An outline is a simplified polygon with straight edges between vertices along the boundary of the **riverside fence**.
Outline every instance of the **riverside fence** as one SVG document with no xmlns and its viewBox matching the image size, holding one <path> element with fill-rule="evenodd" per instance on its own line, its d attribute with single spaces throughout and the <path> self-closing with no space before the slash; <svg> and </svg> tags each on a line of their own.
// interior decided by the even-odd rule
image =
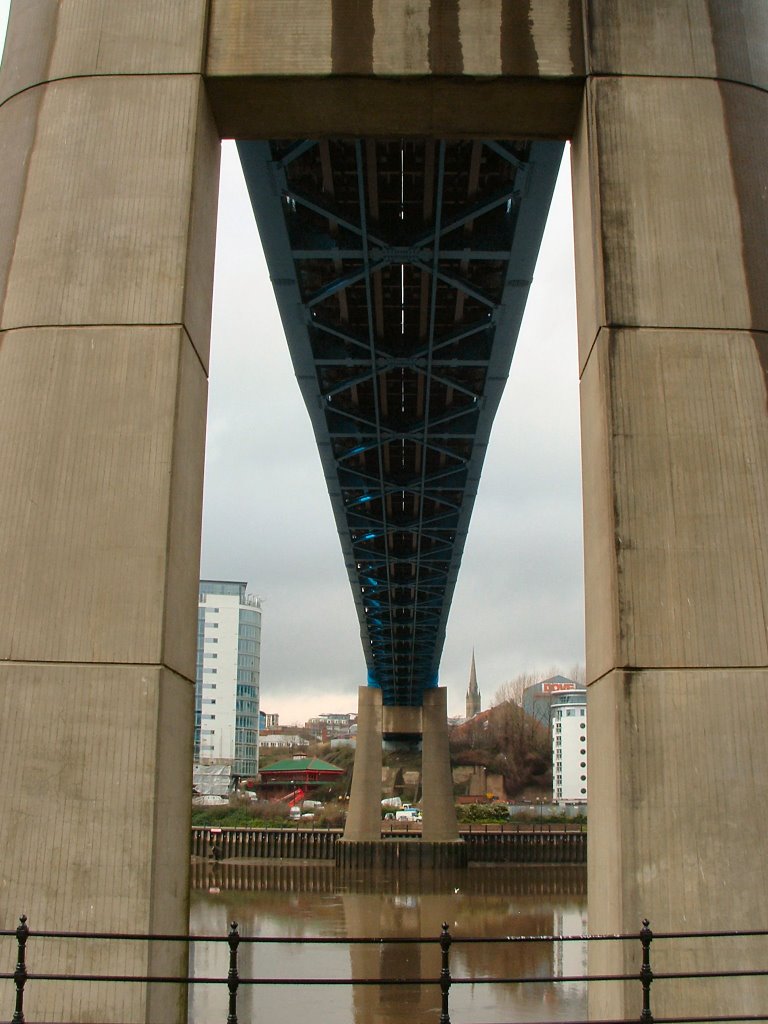
<svg viewBox="0 0 768 1024">
<path fill-rule="evenodd" d="M 38 1024 L 25 1016 L 24 1003 L 31 987 L 53 982 L 73 984 L 100 982 L 122 985 L 139 984 L 190 986 L 227 986 L 227 1017 L 222 1016 L 221 1024 L 238 1024 L 238 994 L 247 986 L 365 986 L 431 986 L 439 990 L 441 1024 L 451 1024 L 450 995 L 453 986 L 498 984 L 533 985 L 579 982 L 626 984 L 637 984 L 637 1012 L 633 1016 L 599 1024 L 657 1023 L 714 1022 L 768 1020 L 768 1014 L 759 1012 L 746 1015 L 679 1015 L 672 1018 L 654 1018 L 652 1007 L 652 986 L 658 982 L 720 978 L 733 979 L 768 975 L 768 970 L 665 971 L 651 964 L 651 943 L 655 941 L 768 937 L 767 930 L 653 933 L 646 919 L 637 934 L 471 937 L 452 936 L 447 922 L 433 938 L 389 937 L 385 938 L 327 937 L 303 938 L 241 935 L 236 922 L 232 922 L 228 935 L 158 935 L 32 930 L 23 915 L 15 931 L 0 930 L 0 936 L 17 938 L 16 969 L 0 974 L 0 980 L 12 981 L 16 989 L 11 1024 Z M 252 977 L 241 974 L 239 954 L 242 946 L 268 944 L 318 946 L 332 944 L 377 946 L 438 944 L 440 951 L 440 972 L 433 977 L 355 977 L 351 978 L 305 977 Z M 221 974 L 207 977 L 142 975 L 68 974 L 49 972 L 35 963 L 35 947 L 42 938 L 84 943 L 137 942 L 152 945 L 160 943 L 213 943 L 223 947 Z M 638 944 L 640 969 L 635 972 L 605 974 L 472 977 L 452 974 L 451 949 L 460 944 L 570 943 L 622 942 Z M 247 1024 L 259 1024 L 250 1017 Z M 560 1021 L 556 1024 L 583 1024 Z M 58 1024 L 77 1024 L 72 1020 Z M 146 961 L 152 964 L 151 952 Z"/>
<path fill-rule="evenodd" d="M 464 827 L 459 832 L 464 844 L 464 860 L 494 863 L 580 864 L 586 863 L 586 827 L 579 825 L 477 825 Z M 310 826 L 291 828 L 231 828 L 197 827 L 192 829 L 192 857 L 220 860 L 239 858 L 336 860 L 338 846 L 343 837 L 342 829 L 322 829 Z M 421 830 L 412 826 L 396 827 L 386 822 L 381 833 L 384 843 L 420 842 Z"/>
</svg>

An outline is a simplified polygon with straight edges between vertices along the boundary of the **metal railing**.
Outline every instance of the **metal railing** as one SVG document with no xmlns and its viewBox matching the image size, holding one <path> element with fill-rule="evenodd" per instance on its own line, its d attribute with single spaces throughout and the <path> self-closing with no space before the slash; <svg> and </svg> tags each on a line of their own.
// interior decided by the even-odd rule
<svg viewBox="0 0 768 1024">
<path fill-rule="evenodd" d="M 226 985 L 228 990 L 228 1010 L 225 1024 L 238 1024 L 238 993 L 243 986 L 396 986 L 400 985 L 437 986 L 440 992 L 440 1024 L 450 1024 L 450 993 L 453 986 L 497 984 L 533 985 L 581 982 L 635 982 L 638 986 L 638 1013 L 635 1017 L 595 1022 L 589 1024 L 672 1024 L 768 1020 L 768 1013 L 733 1015 L 654 1017 L 651 1006 L 652 984 L 662 980 L 768 977 L 768 969 L 748 969 L 705 971 L 654 971 L 651 964 L 651 945 L 654 940 L 677 940 L 767 937 L 768 930 L 653 933 L 648 921 L 644 919 L 640 933 L 618 934 L 470 937 L 452 936 L 447 923 L 443 923 L 440 934 L 432 938 L 396 937 L 379 938 L 334 936 L 330 937 L 242 936 L 235 921 L 226 935 L 153 935 L 130 933 L 67 932 L 47 930 L 32 931 L 23 915 L 16 930 L 0 930 L 0 937 L 17 937 L 17 961 L 13 972 L 0 973 L 0 980 L 13 981 L 15 986 L 15 1002 L 11 1024 L 28 1024 L 24 1014 L 24 999 L 31 982 L 105 982 L 135 984 Z M 63 939 L 77 941 L 134 941 L 162 943 L 226 943 L 228 947 L 228 971 L 216 977 L 103 974 L 69 974 L 29 971 L 27 960 L 31 940 L 36 938 Z M 302 977 L 242 977 L 239 970 L 239 950 L 243 944 L 356 945 L 427 945 L 438 943 L 440 951 L 440 972 L 434 977 L 358 977 L 354 978 Z M 452 974 L 450 956 L 452 946 L 460 944 L 594 943 L 607 942 L 640 943 L 641 965 L 639 972 L 609 974 L 457 977 Z M 583 1024 L 574 1021 L 556 1024 Z"/>
</svg>

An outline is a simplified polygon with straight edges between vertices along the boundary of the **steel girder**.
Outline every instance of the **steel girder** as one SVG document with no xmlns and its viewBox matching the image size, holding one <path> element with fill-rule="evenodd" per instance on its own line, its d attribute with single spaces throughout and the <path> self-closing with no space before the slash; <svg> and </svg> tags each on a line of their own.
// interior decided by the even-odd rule
<svg viewBox="0 0 768 1024">
<path fill-rule="evenodd" d="M 359 618 L 369 684 L 381 687 L 385 704 L 421 705 L 424 689 L 435 685 L 448 614 L 492 422 L 508 373 L 564 145 L 536 142 L 341 139 L 237 143 L 297 376 L 315 432 Z"/>
</svg>

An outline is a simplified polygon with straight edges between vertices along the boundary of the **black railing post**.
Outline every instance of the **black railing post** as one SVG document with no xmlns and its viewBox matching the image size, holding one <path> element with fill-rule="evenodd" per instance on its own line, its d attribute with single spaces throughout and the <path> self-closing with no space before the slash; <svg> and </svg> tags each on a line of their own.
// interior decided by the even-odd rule
<svg viewBox="0 0 768 1024">
<path fill-rule="evenodd" d="M 237 1011 L 237 994 L 239 983 L 238 965 L 237 958 L 240 939 L 237 922 L 232 921 L 228 937 L 228 941 L 230 952 L 227 980 L 229 992 L 229 1002 L 227 1024 L 238 1024 Z"/>
<path fill-rule="evenodd" d="M 26 923 L 27 919 L 24 914 L 19 919 L 20 923 L 16 930 L 16 934 L 18 946 L 18 958 L 14 973 L 14 979 L 16 991 L 15 1009 L 11 1024 L 24 1024 L 23 1002 L 24 992 L 24 987 L 28 977 L 26 968 L 25 955 L 26 944 L 29 934 L 29 929 Z"/>
<path fill-rule="evenodd" d="M 441 1012 L 439 1024 L 450 1024 L 449 1007 L 449 992 L 451 985 L 451 979 L 449 957 L 449 952 L 452 941 L 448 923 L 444 922 L 442 926 L 440 938 L 441 958 L 440 986 L 441 994 Z"/>
<path fill-rule="evenodd" d="M 653 980 L 653 973 L 650 963 L 650 946 L 654 936 L 649 926 L 649 921 L 644 919 L 640 937 L 642 948 L 642 964 L 640 974 L 640 979 L 643 991 L 643 1005 L 640 1017 L 641 1022 L 649 1024 L 654 1020 L 650 1007 L 650 991 Z"/>
</svg>

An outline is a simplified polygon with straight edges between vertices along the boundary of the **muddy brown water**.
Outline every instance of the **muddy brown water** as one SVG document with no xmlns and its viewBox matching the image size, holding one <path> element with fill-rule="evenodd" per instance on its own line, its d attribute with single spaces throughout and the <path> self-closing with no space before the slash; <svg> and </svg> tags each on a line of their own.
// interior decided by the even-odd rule
<svg viewBox="0 0 768 1024">
<path fill-rule="evenodd" d="M 332 864 L 234 863 L 200 866 L 193 876 L 190 925 L 192 935 L 226 935 L 231 921 L 237 921 L 242 936 L 310 938 L 317 936 L 382 938 L 408 936 L 436 940 L 422 945 L 377 945 L 241 944 L 238 969 L 242 978 L 291 979 L 302 984 L 240 985 L 237 1004 L 239 1024 L 364 1024 L 439 1023 L 441 1002 L 438 985 L 317 985 L 303 983 L 317 978 L 439 978 L 440 967 L 439 933 L 444 920 L 455 939 L 475 937 L 577 935 L 587 932 L 585 867 L 475 866 L 448 873 L 340 873 Z M 450 994 L 451 1024 L 571 1020 L 586 1017 L 586 991 L 583 982 L 485 983 L 485 978 L 572 976 L 586 972 L 586 944 L 578 941 L 492 944 L 454 942 L 450 962 L 452 977 L 471 979 L 471 984 L 453 984 Z M 228 997 L 226 986 L 195 984 L 190 991 L 189 1024 L 226 1024 Z M 225 977 L 229 963 L 226 943 L 196 943 L 192 949 L 190 969 L 194 977 Z"/>
</svg>

